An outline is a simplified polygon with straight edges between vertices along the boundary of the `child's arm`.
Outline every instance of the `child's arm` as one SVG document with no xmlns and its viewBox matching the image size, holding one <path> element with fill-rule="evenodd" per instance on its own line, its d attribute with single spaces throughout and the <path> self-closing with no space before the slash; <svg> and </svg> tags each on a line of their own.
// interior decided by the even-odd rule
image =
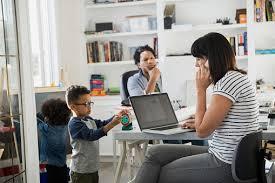
<svg viewBox="0 0 275 183">
<path fill-rule="evenodd" d="M 103 127 L 104 132 L 106 133 L 117 125 L 120 124 L 121 120 L 121 118 L 124 114 L 128 114 L 130 112 L 126 109 L 121 110 L 119 113 L 118 113 L 115 115 L 111 121 L 112 122 L 110 122 Z"/>
<path fill-rule="evenodd" d="M 112 117 L 106 120 L 103 120 L 93 119 L 95 122 L 97 126 L 97 128 L 100 128 L 106 125 L 112 121 L 115 116 L 112 116 Z"/>
<path fill-rule="evenodd" d="M 45 133 L 48 129 L 48 125 L 47 124 L 44 120 L 44 117 L 40 111 L 36 116 L 37 116 L 37 126 L 40 131 Z"/>
<path fill-rule="evenodd" d="M 73 140 L 74 139 L 80 139 L 84 140 L 93 141 L 97 140 L 102 137 L 107 135 L 103 129 L 103 127 L 96 129 L 89 129 L 86 125 L 85 123 L 81 122 L 81 120 L 79 119 L 72 119 L 69 123 L 68 127 L 69 127 L 70 134 Z"/>
</svg>

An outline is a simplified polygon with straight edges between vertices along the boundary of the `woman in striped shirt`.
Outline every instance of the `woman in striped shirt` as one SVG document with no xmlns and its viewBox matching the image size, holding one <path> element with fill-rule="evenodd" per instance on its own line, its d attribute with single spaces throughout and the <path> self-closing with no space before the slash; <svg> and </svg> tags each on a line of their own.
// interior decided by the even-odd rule
<svg viewBox="0 0 275 183">
<path fill-rule="evenodd" d="M 227 183 L 231 183 L 235 182 L 232 177 L 231 168 L 233 153 L 238 143 L 246 134 L 257 131 L 260 127 L 257 121 L 258 111 L 258 104 L 256 100 L 256 92 L 254 87 L 248 78 L 245 72 L 237 68 L 236 63 L 235 56 L 230 44 L 224 36 L 218 33 L 209 33 L 194 42 L 191 49 L 192 54 L 196 59 L 196 66 L 197 70 L 196 77 L 196 83 L 197 101 L 195 119 L 188 121 L 182 126 L 186 128 L 195 128 L 197 135 L 202 138 L 213 134 L 212 141 L 208 149 L 204 147 L 180 145 L 161 145 L 150 148 L 136 178 L 136 183 L 152 183 L 156 182 L 165 183 L 167 182 L 172 183 L 177 182 L 196 183 L 201 182 L 208 183 L 214 183 L 218 182 Z M 210 84 L 214 85 L 211 101 L 206 109 L 206 90 Z"/>
</svg>

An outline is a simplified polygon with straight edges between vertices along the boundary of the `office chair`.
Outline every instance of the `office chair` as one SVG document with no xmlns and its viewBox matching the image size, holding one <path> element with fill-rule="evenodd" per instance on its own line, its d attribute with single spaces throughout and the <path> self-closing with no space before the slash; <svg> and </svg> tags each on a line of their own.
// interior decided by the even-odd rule
<svg viewBox="0 0 275 183">
<path fill-rule="evenodd" d="M 129 97 L 129 93 L 127 88 L 127 84 L 129 77 L 130 77 L 135 74 L 139 72 L 139 70 L 130 70 L 132 71 L 128 71 L 122 74 L 121 79 L 121 84 L 120 88 L 122 89 L 120 91 L 121 101 L 122 99 L 121 104 L 124 106 L 130 106 L 130 103 L 128 97 Z"/>
<path fill-rule="evenodd" d="M 262 146 L 262 132 L 260 131 L 256 131 L 258 132 L 251 133 L 242 138 L 242 139 L 238 144 L 235 150 L 233 155 L 232 168 L 232 173 L 233 177 L 236 182 L 249 183 L 267 183 L 267 181 L 265 171 L 265 159 L 263 158 L 267 157 L 267 159 L 271 159 L 271 153 L 266 153 L 266 145 L 263 149 Z"/>
</svg>

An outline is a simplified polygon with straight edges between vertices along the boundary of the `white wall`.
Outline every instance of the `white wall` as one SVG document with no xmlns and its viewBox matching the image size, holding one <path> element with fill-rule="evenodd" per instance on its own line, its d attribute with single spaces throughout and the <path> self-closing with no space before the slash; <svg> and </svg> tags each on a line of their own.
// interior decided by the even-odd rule
<svg viewBox="0 0 275 183">
<path fill-rule="evenodd" d="M 67 81 L 66 85 L 75 84 L 85 84 L 88 88 L 87 66 L 85 61 L 86 55 L 85 41 L 83 41 L 83 31 L 81 30 L 82 24 L 82 8 L 80 0 L 57 0 L 56 3 L 56 15 L 57 33 L 58 57 L 60 63 L 64 69 L 65 80 Z"/>
</svg>

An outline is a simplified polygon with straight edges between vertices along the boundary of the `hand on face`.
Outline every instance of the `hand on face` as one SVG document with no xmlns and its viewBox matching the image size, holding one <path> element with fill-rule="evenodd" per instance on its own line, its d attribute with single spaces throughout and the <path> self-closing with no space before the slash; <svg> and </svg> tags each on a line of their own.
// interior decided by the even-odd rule
<svg viewBox="0 0 275 183">
<path fill-rule="evenodd" d="M 155 81 L 159 80 L 161 74 L 160 70 L 156 67 L 152 68 L 154 69 L 148 71 L 148 73 L 150 77 L 150 79 L 154 80 Z"/>
<path fill-rule="evenodd" d="M 211 80 L 209 68 L 205 66 L 206 65 L 200 62 L 198 63 L 199 67 L 198 71 L 196 73 L 196 85 L 197 91 L 206 91 L 206 90 L 211 83 L 212 82 Z"/>
</svg>

